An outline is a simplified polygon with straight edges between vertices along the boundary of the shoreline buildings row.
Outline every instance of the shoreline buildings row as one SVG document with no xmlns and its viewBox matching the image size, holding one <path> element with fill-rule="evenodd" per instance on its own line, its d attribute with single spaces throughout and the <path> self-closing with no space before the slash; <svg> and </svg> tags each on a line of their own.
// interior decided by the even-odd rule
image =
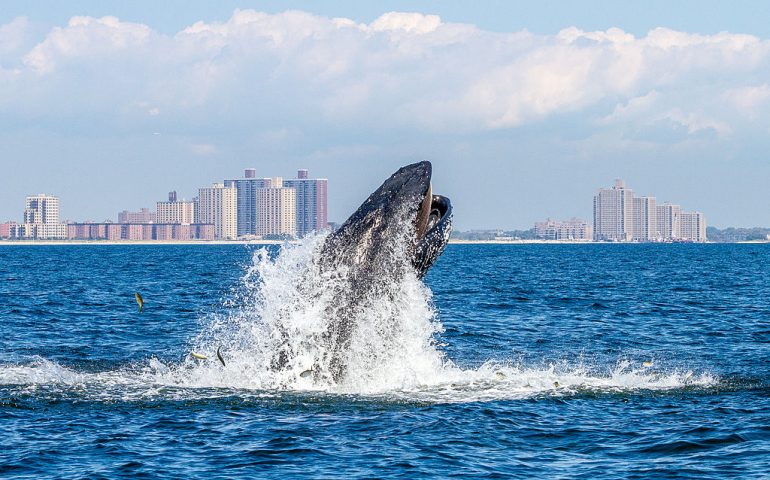
<svg viewBox="0 0 770 480">
<path fill-rule="evenodd" d="M 606 241 L 614 242 L 707 242 L 705 216 L 700 212 L 684 212 L 680 205 L 668 203 L 658 204 L 654 196 L 636 196 L 632 190 L 627 188 L 623 180 L 617 179 L 612 188 L 601 188 L 593 198 L 593 227 L 583 220 L 574 218 L 568 221 L 557 221 L 549 219 L 543 222 L 536 222 L 534 228 L 537 238 L 552 240 Z"/>
<path fill-rule="evenodd" d="M 298 170 L 297 178 L 285 180 L 281 177 L 257 178 L 255 168 L 245 169 L 244 178 L 227 180 L 198 190 L 198 196 L 190 201 L 178 200 L 175 190 L 169 193 L 168 201 L 157 202 L 155 213 L 146 207 L 134 212 L 124 210 L 118 214 L 118 222 L 61 222 L 59 218 L 59 198 L 44 194 L 27 197 L 23 223 L 9 222 L 0 225 L 0 238 L 39 240 L 223 240 L 270 238 L 290 238 L 299 237 L 328 228 L 328 179 L 308 179 L 308 170 Z"/>
</svg>

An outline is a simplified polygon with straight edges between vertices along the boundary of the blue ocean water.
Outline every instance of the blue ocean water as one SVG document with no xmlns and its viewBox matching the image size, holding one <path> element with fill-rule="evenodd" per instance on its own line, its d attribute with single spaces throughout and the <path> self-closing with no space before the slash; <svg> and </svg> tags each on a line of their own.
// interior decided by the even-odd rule
<svg viewBox="0 0 770 480">
<path fill-rule="evenodd" d="M 370 330 L 345 386 L 316 385 L 292 372 L 277 377 L 259 362 L 269 347 L 264 323 L 281 321 L 300 332 L 314 325 L 313 306 L 299 302 L 287 283 L 311 254 L 307 248 L 284 254 L 241 245 L 5 246 L 0 252 L 0 478 L 279 477 L 532 477 L 762 477 L 770 470 L 770 245 L 714 245 L 450 245 L 422 284 L 406 283 L 394 298 L 371 302 L 373 327 L 384 314 L 397 317 L 396 333 Z M 144 313 L 138 314 L 134 291 L 144 295 Z M 227 367 L 215 361 L 215 348 L 222 348 Z M 188 355 L 194 348 L 210 360 L 197 360 Z M 373 361 L 366 357 L 367 348 L 377 352 Z"/>
</svg>

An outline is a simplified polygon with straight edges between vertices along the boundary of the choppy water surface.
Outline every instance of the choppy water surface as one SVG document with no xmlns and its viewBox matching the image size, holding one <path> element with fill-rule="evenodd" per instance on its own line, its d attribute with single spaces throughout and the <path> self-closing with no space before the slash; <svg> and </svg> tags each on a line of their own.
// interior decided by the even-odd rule
<svg viewBox="0 0 770 480">
<path fill-rule="evenodd" d="M 317 337 L 336 294 L 312 270 L 318 239 L 285 252 L 240 246 L 6 246 L 0 254 L 0 476 L 42 478 L 174 476 L 196 478 L 282 475 L 317 477 L 426 477 L 507 475 L 556 477 L 763 476 L 770 468 L 770 245 L 450 245 L 423 283 L 409 276 L 384 295 L 360 302 L 359 324 L 346 359 L 349 376 L 341 383 L 305 373 L 324 350 Z M 279 348 L 292 352 L 288 364 L 276 371 L 274 357 Z M 132 293 L 142 292 L 146 309 L 140 316 Z M 192 349 L 210 358 L 198 361 L 188 354 Z M 215 359 L 219 347 L 227 366 Z"/>
</svg>

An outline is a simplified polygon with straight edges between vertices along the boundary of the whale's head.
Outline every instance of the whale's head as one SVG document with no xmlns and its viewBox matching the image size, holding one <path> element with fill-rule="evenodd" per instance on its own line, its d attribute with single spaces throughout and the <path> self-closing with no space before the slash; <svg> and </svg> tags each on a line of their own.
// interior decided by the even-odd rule
<svg viewBox="0 0 770 480">
<path fill-rule="evenodd" d="M 452 209 L 451 203 L 447 197 L 433 194 L 431 185 L 432 167 L 430 162 L 424 161 L 400 168 L 369 196 L 350 218 L 333 234 L 327 239 L 326 248 L 330 254 L 347 257 L 347 262 L 370 269 L 382 264 L 389 268 L 384 258 L 395 255 L 406 256 L 419 278 L 423 276 L 442 253 L 451 235 Z"/>
</svg>

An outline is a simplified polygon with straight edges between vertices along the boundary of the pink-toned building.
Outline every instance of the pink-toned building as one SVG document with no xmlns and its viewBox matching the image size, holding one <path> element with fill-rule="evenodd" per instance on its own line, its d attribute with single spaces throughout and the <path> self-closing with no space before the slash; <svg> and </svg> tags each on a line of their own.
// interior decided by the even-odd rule
<svg viewBox="0 0 770 480">
<path fill-rule="evenodd" d="M 131 224 L 127 223 L 122 225 L 122 231 L 121 238 L 127 240 L 147 240 L 144 236 L 144 230 L 143 225 L 139 224 Z"/>
<path fill-rule="evenodd" d="M 173 230 L 174 224 L 155 224 L 155 239 L 158 240 L 165 241 L 170 240 L 174 240 Z"/>
<path fill-rule="evenodd" d="M 194 229 L 188 224 L 179 224 L 173 226 L 173 238 L 176 240 L 190 240 L 194 239 Z"/>
<path fill-rule="evenodd" d="M 90 239 L 107 239 L 107 233 L 106 224 L 92 224 L 90 227 Z"/>
<path fill-rule="evenodd" d="M 210 224 L 197 224 L 195 225 L 197 232 L 197 238 L 200 240 L 214 240 L 215 236 L 215 232 L 214 225 Z"/>
<path fill-rule="evenodd" d="M 130 224 L 92 223 L 72 223 L 67 225 L 67 238 L 71 240 L 123 240 L 146 241 L 156 240 L 167 241 L 179 240 L 183 241 L 198 240 L 214 240 L 214 226 L 210 224 L 193 224 L 189 225 L 177 224 Z"/>
<path fill-rule="evenodd" d="M 112 241 L 117 240 L 122 240 L 122 225 L 118 224 L 107 224 L 106 227 L 107 239 Z"/>
<path fill-rule="evenodd" d="M 0 239 L 10 238 L 12 228 L 16 226 L 16 222 L 12 222 L 11 221 L 4 223 L 0 223 Z"/>
<path fill-rule="evenodd" d="M 90 238 L 90 226 L 87 224 L 67 224 L 67 239 L 71 240 L 82 239 L 86 239 Z"/>
</svg>

